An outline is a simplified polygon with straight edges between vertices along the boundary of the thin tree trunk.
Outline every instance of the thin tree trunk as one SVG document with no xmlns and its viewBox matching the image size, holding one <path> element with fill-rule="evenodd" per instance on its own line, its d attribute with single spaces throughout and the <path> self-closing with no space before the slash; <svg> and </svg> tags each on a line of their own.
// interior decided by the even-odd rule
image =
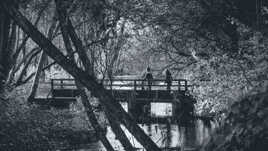
<svg viewBox="0 0 268 151">
<path fill-rule="evenodd" d="M 15 68 L 16 64 L 16 59 L 13 58 L 14 53 L 12 52 L 15 52 L 16 48 L 17 34 L 17 25 L 14 23 L 12 23 L 12 29 L 11 34 L 9 38 L 9 49 L 11 52 L 11 54 L 9 59 L 11 63 L 12 68 L 11 72 L 10 72 L 6 83 L 9 84 L 14 80 L 14 76 L 13 69 Z"/>
<path fill-rule="evenodd" d="M 39 78 L 41 74 L 42 70 L 41 70 L 43 66 L 45 58 L 46 58 L 46 55 L 44 51 L 42 51 L 39 59 L 36 72 L 34 78 L 31 88 L 30 93 L 28 97 L 28 102 L 33 102 L 34 100 L 35 95 L 38 87 L 39 79 Z"/>
<path fill-rule="evenodd" d="M 8 49 L 9 48 L 8 43 L 9 42 L 8 40 L 10 32 L 10 26 L 11 22 L 9 18 L 6 13 L 1 10 L 0 11 L 0 16 L 1 20 L 0 25 L 0 93 L 3 91 L 6 80 L 8 76 L 8 74 L 11 68 L 9 68 L 9 60 L 8 60 L 10 56 L 9 55 L 10 53 Z"/>
<path fill-rule="evenodd" d="M 38 86 L 39 81 L 41 73 L 42 73 L 42 69 L 45 63 L 47 56 L 45 52 L 43 51 L 42 50 L 41 55 L 39 59 L 37 68 L 34 78 L 30 93 L 28 97 L 28 102 L 33 102 Z M 50 41 L 53 39 L 53 35 L 55 28 L 56 30 L 57 22 L 56 18 L 54 15 L 53 20 L 51 26 L 48 32 L 48 38 Z"/>
<path fill-rule="evenodd" d="M 24 66 L 18 77 L 16 83 L 15 81 L 15 86 L 21 85 L 20 84 L 23 80 L 24 76 L 27 74 L 27 70 L 32 61 L 41 51 L 41 50 L 40 48 L 36 48 L 36 50 L 31 54 L 30 55 L 28 59 L 27 58 L 24 64 Z"/>
<path fill-rule="evenodd" d="M 8 59 L 8 63 L 11 71 L 12 71 L 12 70 L 14 67 L 16 63 L 12 56 L 13 56 L 13 52 L 15 51 L 16 45 L 17 34 L 16 36 L 17 25 L 16 24 L 12 22 L 11 24 L 11 28 L 9 29 L 11 29 L 10 34 L 8 38 L 8 46 L 7 50 L 9 51 L 8 55 L 5 57 Z M 7 77 L 6 84 L 9 84 L 12 79 L 13 81 L 13 74 L 11 74 L 12 72 L 9 72 L 8 79 Z"/>
<path fill-rule="evenodd" d="M 0 5 L 1 9 L 5 10 L 16 22 L 23 30 L 26 33 L 53 59 L 64 69 L 69 73 L 90 91 L 91 91 L 92 95 L 99 98 L 100 102 L 106 107 L 108 112 L 116 119 L 122 123 L 135 137 L 144 147 L 147 151 L 160 151 L 160 149 L 145 133 L 135 122 L 132 117 L 129 116 L 122 107 L 113 97 L 110 92 L 105 89 L 102 84 L 99 84 L 95 78 L 86 72 L 77 67 L 77 65 L 72 61 L 64 56 L 57 47 L 56 47 L 41 33 L 17 10 L 13 6 L 5 4 L 1 0 Z"/>
<path fill-rule="evenodd" d="M 111 116 L 108 110 L 106 109 L 104 110 L 109 121 L 112 129 L 115 134 L 123 146 L 126 150 L 130 151 L 134 150 L 134 149 L 129 141 L 127 137 L 121 128 L 119 123 L 116 122 L 117 120 Z M 78 53 L 79 57 L 81 56 L 85 56 L 85 54 L 80 52 L 85 52 L 86 52 L 82 45 L 82 43 L 81 41 L 76 34 L 72 25 L 71 26 L 71 21 L 67 19 L 64 20 L 68 20 L 68 28 L 65 28 L 69 30 L 70 36 L 77 50 L 81 50 Z M 84 64 L 85 69 L 91 69 L 91 65 L 89 62 L 91 61 L 86 61 L 86 64 L 83 60 L 88 60 L 88 58 L 87 57 L 82 60 L 83 66 Z M 88 73 L 93 76 L 94 74 L 92 73 Z M 120 41 L 121 39 L 123 37 L 120 37 Z M 89 72 L 92 70 L 86 70 L 89 71 Z M 113 59 L 115 60 L 114 57 Z M 118 48 L 117 46 L 116 48 Z M 59 14 L 60 16 L 60 13 Z M 64 16 L 63 17 L 64 19 Z M 117 52 L 118 54 L 118 51 Z"/>
<path fill-rule="evenodd" d="M 95 130 L 98 137 L 99 138 L 106 149 L 108 151 L 114 151 L 113 147 L 112 146 L 106 137 L 106 131 L 102 128 L 98 122 L 97 118 L 96 118 L 91 105 L 88 100 L 88 98 L 84 89 L 83 90 L 83 86 L 76 80 L 75 82 L 77 87 L 80 92 L 81 99 L 82 103 L 85 108 L 87 115 L 91 124 Z"/>
<path fill-rule="evenodd" d="M 88 98 L 84 89 L 83 90 L 83 86 L 76 80 L 75 79 L 75 83 L 79 91 L 79 95 L 80 93 L 82 103 L 86 111 L 87 116 L 91 124 L 95 130 L 98 137 L 101 141 L 105 148 L 110 151 L 114 151 L 113 147 L 112 146 L 106 137 L 106 133 L 102 128 L 98 122 L 97 118 L 96 118 L 91 105 L 88 100 Z M 65 46 L 68 55 L 70 55 L 70 59 L 73 63 L 75 59 L 73 54 L 72 53 L 73 51 L 69 37 L 67 32 L 66 23 L 64 20 L 63 16 L 60 15 L 62 10 L 61 9 L 63 4 L 58 1 L 56 1 L 56 8 L 58 12 L 59 16 L 60 25 Z"/>
<path fill-rule="evenodd" d="M 116 137 L 120 142 L 123 146 L 126 151 L 135 151 L 134 147 L 133 147 L 125 133 L 120 126 L 120 122 L 119 124 L 116 119 L 112 116 L 110 114 L 108 110 L 104 109 L 105 113 L 105 115 L 106 115 L 111 127 L 113 132 L 115 133 Z"/>
<path fill-rule="evenodd" d="M 82 42 L 79 38 L 75 32 L 75 31 L 72 25 L 70 20 L 69 19 L 68 17 L 67 19 L 67 27 L 69 35 L 72 41 L 73 42 L 77 52 L 78 52 L 78 54 L 85 68 L 85 72 L 86 70 L 89 74 L 91 70 L 91 69 L 90 66 L 91 68 L 91 63 L 87 56 L 87 54 L 83 46 Z M 93 74 L 92 72 L 91 74 Z"/>
<path fill-rule="evenodd" d="M 71 55 L 73 51 L 72 48 L 70 40 L 68 34 L 68 25 L 66 13 L 64 6 L 65 5 L 56 0 L 56 7 L 58 11 L 61 28 L 62 33 L 64 42 L 65 43 L 66 49 L 69 55 Z M 127 137 L 121 128 L 119 123 L 116 122 L 116 119 L 113 118 L 107 110 L 105 110 L 106 115 L 108 119 L 112 129 L 115 134 L 125 149 L 125 150 L 130 151 L 134 151 L 134 149 L 129 141 Z M 87 96 L 81 85 L 76 80 L 76 84 L 81 94 L 81 98 L 83 103 L 86 108 L 88 107 L 91 111 L 92 108 L 90 104 L 86 103 L 88 100 Z M 84 64 L 85 69 L 89 69 L 85 71 L 88 72 L 89 72 L 90 75 L 94 75 L 91 69 L 90 64 L 86 64 L 90 62 L 87 56 L 85 58 L 84 56 L 84 61 L 88 59 L 87 63 L 83 62 Z M 74 41 L 74 44 L 77 50 L 80 48 L 80 51 L 87 52 L 83 49 L 82 42 L 77 43 L 77 41 Z M 84 53 L 82 54 L 78 52 L 79 56 L 84 55 L 86 55 Z M 94 123 L 94 121 L 96 119 L 93 119 L 89 121 Z M 76 58 L 71 59 L 74 61 L 75 59 Z M 93 111 L 91 114 L 95 115 L 94 114 Z M 75 34 L 73 31 L 72 33 L 75 35 Z M 72 38 L 75 39 L 79 39 L 77 38 Z M 106 146 L 107 144 L 109 148 L 109 146 L 107 143 Z M 79 47 L 79 48 L 76 47 L 80 46 Z"/>
</svg>

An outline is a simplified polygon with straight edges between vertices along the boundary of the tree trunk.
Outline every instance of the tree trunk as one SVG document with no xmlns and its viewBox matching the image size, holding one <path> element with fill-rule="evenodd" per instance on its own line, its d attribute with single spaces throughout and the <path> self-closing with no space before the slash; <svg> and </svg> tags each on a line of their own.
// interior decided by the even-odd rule
<svg viewBox="0 0 268 151">
<path fill-rule="evenodd" d="M 18 76 L 17 81 L 16 79 L 15 86 L 16 86 L 20 85 L 23 80 L 24 76 L 27 74 L 27 70 L 32 61 L 38 54 L 42 52 L 42 50 L 38 47 L 36 48 L 35 48 L 23 58 L 24 59 L 20 62 L 23 67 L 23 68 Z M 19 70 L 19 66 L 18 68 L 15 70 Z"/>
<path fill-rule="evenodd" d="M 9 63 L 10 54 L 10 50 L 8 50 L 9 46 L 8 45 L 9 41 L 10 27 L 11 22 L 10 19 L 5 12 L 2 11 L 4 10 L 0 10 L 0 16 L 1 20 L 0 25 L 0 93 L 3 91 L 6 80 L 7 80 L 10 69 L 11 69 Z"/>
<path fill-rule="evenodd" d="M 84 91 L 82 86 L 76 80 L 76 85 L 78 89 L 80 92 L 83 105 L 88 109 L 87 113 L 90 121 L 93 126 L 106 149 L 110 150 L 111 146 L 107 140 L 106 139 L 105 133 L 98 133 L 100 127 L 97 121 L 97 119 L 94 115 L 91 104 L 87 101 L 89 100 L 87 96 L 85 91 Z M 68 25 L 67 18 L 64 5 L 58 1 L 56 1 L 56 6 L 59 16 L 60 24 L 64 42 L 65 44 L 66 49 L 68 53 L 74 62 L 75 59 L 72 54 L 73 51 L 72 48 L 68 33 Z M 119 124 L 121 123 L 115 123 L 116 119 L 113 119 L 107 111 L 106 110 L 106 115 L 110 123 L 112 129 L 121 143 L 127 151 L 134 151 L 134 150 L 131 144 L 123 131 Z M 91 65 L 87 64 L 83 66 L 87 69 L 90 69 L 90 66 Z M 90 72 L 89 74 L 93 75 L 93 71 L 89 70 L 86 72 Z M 88 60 L 87 56 L 84 59 Z M 81 44 L 79 42 L 76 46 Z M 85 51 L 84 49 L 81 51 Z M 79 53 L 80 55 L 84 55 Z M 82 48 L 82 46 L 79 47 Z M 78 49 L 80 48 L 75 48 Z M 89 62 L 91 61 L 86 61 Z"/>
<path fill-rule="evenodd" d="M 15 68 L 16 64 L 16 59 L 13 57 L 16 50 L 17 38 L 18 38 L 17 35 L 17 25 L 14 23 L 12 23 L 12 29 L 11 34 L 8 40 L 9 40 L 9 50 L 12 52 L 10 56 L 10 60 L 12 67 L 11 73 L 10 71 L 6 84 L 7 83 L 8 85 L 11 84 L 14 79 L 14 74 L 13 69 Z"/>
<path fill-rule="evenodd" d="M 76 80 L 75 79 L 75 83 L 77 87 L 78 88 L 82 103 L 86 111 L 87 116 L 91 124 L 95 130 L 98 138 L 99 138 L 106 149 L 107 150 L 115 151 L 114 150 L 113 148 L 106 137 L 106 133 L 102 128 L 98 122 L 97 118 L 96 118 L 91 105 L 88 100 L 88 98 L 84 89 L 83 90 L 83 86 Z M 70 57 L 69 56 L 70 60 L 74 61 L 75 59 L 73 54 L 73 50 L 71 44 L 67 31 L 65 17 L 63 16 L 61 16 L 61 11 L 65 11 L 63 10 L 61 10 L 64 6 L 61 5 L 63 4 L 57 1 L 56 2 L 56 8 L 59 15 L 60 26 L 62 34 L 62 35 L 67 53 Z"/>
<path fill-rule="evenodd" d="M 135 151 L 134 147 L 133 147 L 125 133 L 120 126 L 120 123 L 116 122 L 118 121 L 110 115 L 109 110 L 108 112 L 105 108 L 104 111 L 105 109 L 105 114 L 107 117 L 113 132 L 115 133 L 116 137 L 120 142 L 123 146 L 126 151 Z"/>
<path fill-rule="evenodd" d="M 84 89 L 83 90 L 83 86 L 77 81 L 75 81 L 77 87 L 80 92 L 80 96 L 81 96 L 82 103 L 85 108 L 87 116 L 88 117 L 91 124 L 95 130 L 98 137 L 99 138 L 106 149 L 108 151 L 114 151 L 113 147 L 112 146 L 106 137 L 106 131 L 102 128 L 98 122 L 97 118 L 96 118 L 91 105 L 88 100 L 88 98 Z"/>
<path fill-rule="evenodd" d="M 90 91 L 91 91 L 92 95 L 98 98 L 100 98 L 100 102 L 106 107 L 108 112 L 116 119 L 122 123 L 135 137 L 144 147 L 147 151 L 160 151 L 160 149 L 144 132 L 135 122 L 134 119 L 127 114 L 122 107 L 113 97 L 103 86 L 102 84 L 99 84 L 95 78 L 79 68 L 76 65 L 73 61 L 67 58 L 41 33 L 17 10 L 13 7 L 1 1 L 0 4 L 2 9 L 6 11 L 16 22 L 23 30 L 26 33 L 31 37 L 33 41 L 35 41 L 46 53 L 48 55 L 53 59 L 69 73 Z"/>
<path fill-rule="evenodd" d="M 42 69 L 45 63 L 47 56 L 45 52 L 43 51 L 42 51 L 40 56 L 36 72 L 34 78 L 30 93 L 28 97 L 28 102 L 32 102 L 33 101 L 37 90 L 40 77 L 41 73 L 42 73 Z M 50 41 L 53 39 L 53 35 L 55 28 L 56 30 L 57 22 L 56 17 L 54 17 L 50 28 L 48 34 L 48 38 Z"/>
<path fill-rule="evenodd" d="M 82 45 L 82 42 L 81 42 L 73 29 L 72 25 L 69 24 L 72 22 L 68 21 L 70 22 L 67 21 L 68 19 L 66 15 L 66 12 L 62 3 L 59 3 L 57 9 L 60 8 L 61 8 L 58 12 L 62 30 L 63 39 L 65 43 L 67 51 L 69 54 L 70 56 L 73 51 L 69 41 L 68 30 L 72 33 L 71 36 L 76 49 L 81 51 L 78 51 L 78 54 L 81 59 L 83 55 L 83 59 L 82 63 L 86 70 L 87 73 L 88 71 L 90 75 L 94 76 L 94 74 L 92 70 L 92 64 L 90 64 L 90 61 L 86 55 L 85 50 Z M 108 119 L 111 126 L 112 130 L 123 146 L 127 151 L 134 151 L 134 149 L 128 139 L 126 135 L 123 131 L 121 127 L 120 128 L 120 123 L 117 123 L 115 118 L 112 117 L 108 111 L 109 110 L 104 109 L 106 116 Z M 82 89 L 82 86 L 79 86 L 79 84 L 76 84 L 79 90 L 81 90 L 80 92 L 83 97 L 81 98 L 86 100 L 81 100 L 84 102 L 88 101 L 86 93 Z M 91 108 L 92 108 L 89 102 L 88 106 Z M 86 105 L 85 103 L 82 104 Z"/>
</svg>

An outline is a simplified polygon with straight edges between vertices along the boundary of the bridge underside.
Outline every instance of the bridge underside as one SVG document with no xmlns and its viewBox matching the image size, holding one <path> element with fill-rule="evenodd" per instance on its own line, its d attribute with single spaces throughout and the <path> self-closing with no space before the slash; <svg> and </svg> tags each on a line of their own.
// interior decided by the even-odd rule
<svg viewBox="0 0 268 151">
<path fill-rule="evenodd" d="M 117 100 L 121 102 L 128 102 L 131 97 L 137 101 L 147 102 L 145 101 L 152 102 L 173 102 L 175 98 L 176 99 L 183 99 L 182 97 L 186 96 L 185 95 L 183 91 L 180 92 L 171 90 L 172 91 L 160 90 L 135 90 L 137 91 L 131 90 L 109 90 L 116 99 Z M 54 91 L 53 89 L 52 96 L 53 94 L 54 98 L 63 97 L 70 97 L 74 98 L 79 95 L 79 93 L 77 89 L 55 89 Z"/>
<path fill-rule="evenodd" d="M 187 110 L 187 113 L 192 112 L 193 108 L 194 101 L 192 100 L 190 96 L 186 95 L 184 91 L 177 91 L 173 90 L 169 91 L 165 90 L 135 90 L 137 91 L 131 90 L 109 90 L 117 101 L 123 103 L 127 103 L 127 109 L 129 114 L 139 123 L 168 123 L 166 122 L 172 123 L 176 121 L 176 117 L 180 115 Z M 68 108 L 71 102 L 76 102 L 76 99 L 79 95 L 79 91 L 76 89 L 53 89 L 51 98 L 36 98 L 35 101 L 37 104 L 51 106 L 58 108 Z M 155 116 L 151 116 L 151 103 L 167 103 L 172 104 L 172 116 L 159 117 Z"/>
<path fill-rule="evenodd" d="M 193 98 L 186 93 L 188 88 L 187 81 L 182 79 L 173 80 L 172 84 L 168 86 L 164 80 L 155 79 L 152 83 L 152 85 L 145 85 L 144 80 L 136 79 L 132 80 L 128 79 L 117 79 L 112 82 L 108 81 L 104 81 L 104 86 L 113 96 L 118 102 L 127 104 L 127 112 L 139 123 L 162 123 L 171 122 L 175 121 L 177 116 L 181 116 L 181 113 L 188 115 L 193 112 L 194 101 Z M 49 107 L 64 108 L 68 108 L 72 102 L 76 102 L 76 98 L 79 96 L 79 92 L 76 87 L 74 79 L 51 79 L 50 85 L 51 89 L 49 97 L 43 98 L 36 98 L 35 101 L 37 104 L 44 105 Z M 160 116 L 159 114 L 151 113 L 152 106 L 156 104 L 159 106 L 165 106 L 161 103 L 169 104 L 169 109 L 163 111 L 166 113 L 168 112 L 167 116 Z M 159 107 L 155 112 L 158 112 Z M 171 115 L 168 113 L 172 112 Z"/>
</svg>

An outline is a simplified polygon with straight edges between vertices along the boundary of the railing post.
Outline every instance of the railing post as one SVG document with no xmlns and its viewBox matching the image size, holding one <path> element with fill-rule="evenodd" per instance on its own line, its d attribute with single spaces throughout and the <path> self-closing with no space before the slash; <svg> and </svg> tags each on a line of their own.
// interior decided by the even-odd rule
<svg viewBox="0 0 268 151">
<path fill-rule="evenodd" d="M 113 81 L 114 80 L 110 79 L 110 85 L 109 86 L 111 91 L 113 88 Z"/>
<path fill-rule="evenodd" d="M 187 81 L 186 79 L 185 81 L 185 91 L 187 91 L 188 90 Z"/>
<path fill-rule="evenodd" d="M 134 91 L 138 90 L 137 89 L 137 84 L 135 79 L 134 81 Z"/>
<path fill-rule="evenodd" d="M 60 79 L 60 86 L 63 90 L 63 81 L 64 80 Z"/>
<path fill-rule="evenodd" d="M 178 80 L 178 91 L 181 91 L 181 80 Z"/>
<path fill-rule="evenodd" d="M 51 79 L 51 89 L 52 97 L 54 97 L 54 92 L 53 94 L 54 86 L 54 79 Z"/>
</svg>

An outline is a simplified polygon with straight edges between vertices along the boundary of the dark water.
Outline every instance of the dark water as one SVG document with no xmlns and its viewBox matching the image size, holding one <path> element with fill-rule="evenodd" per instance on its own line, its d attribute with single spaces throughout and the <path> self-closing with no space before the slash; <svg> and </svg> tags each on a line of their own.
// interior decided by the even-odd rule
<svg viewBox="0 0 268 151">
<path fill-rule="evenodd" d="M 181 150 L 191 150 L 202 144 L 202 142 L 210 136 L 217 125 L 213 122 L 209 122 L 204 123 L 204 122 L 200 120 L 196 120 L 183 126 L 180 123 L 176 124 L 156 124 L 144 125 L 140 124 L 139 126 L 144 130 L 146 134 L 150 136 L 153 141 L 161 148 L 171 148 L 174 150 L 181 148 Z M 167 103 L 163 104 L 164 103 L 152 103 L 151 106 L 151 116 L 157 116 L 166 117 L 170 116 L 171 112 L 172 112 L 172 108 L 171 104 Z M 107 129 L 107 137 L 116 150 L 121 151 L 125 149 L 120 145 L 119 141 L 115 139 L 115 135 L 109 127 Z M 105 149 L 100 142 L 96 143 L 89 144 L 82 149 L 77 151 L 105 151 Z M 124 126 L 121 126 L 127 136 L 129 140 L 135 148 L 139 148 L 140 151 L 144 150 L 138 142 L 128 131 Z M 122 102 L 122 107 L 128 112 L 127 104 Z M 162 149 L 165 150 L 172 150 L 170 149 Z"/>
<path fill-rule="evenodd" d="M 166 124 L 160 124 L 140 125 L 140 126 L 152 139 L 159 147 L 163 148 L 167 147 L 169 148 L 173 148 L 173 150 L 180 148 L 183 150 L 189 150 L 193 149 L 198 146 L 207 138 L 208 138 L 216 126 L 215 124 L 211 122 L 210 125 L 204 125 L 204 124 L 201 120 L 197 120 L 192 123 L 186 126 L 182 126 L 173 124 L 172 125 Z M 115 135 L 113 133 L 110 128 L 108 128 L 107 135 L 107 136 L 109 140 L 116 150 L 122 151 L 124 150 L 120 143 L 115 139 Z M 81 151 L 103 151 L 105 150 L 101 144 L 102 143 L 91 143 L 93 144 L 89 144 L 86 148 L 78 150 Z M 128 137 L 133 146 L 137 148 L 142 151 L 142 147 L 128 131 L 122 126 Z M 165 150 L 169 150 L 167 149 L 162 149 Z"/>
</svg>

